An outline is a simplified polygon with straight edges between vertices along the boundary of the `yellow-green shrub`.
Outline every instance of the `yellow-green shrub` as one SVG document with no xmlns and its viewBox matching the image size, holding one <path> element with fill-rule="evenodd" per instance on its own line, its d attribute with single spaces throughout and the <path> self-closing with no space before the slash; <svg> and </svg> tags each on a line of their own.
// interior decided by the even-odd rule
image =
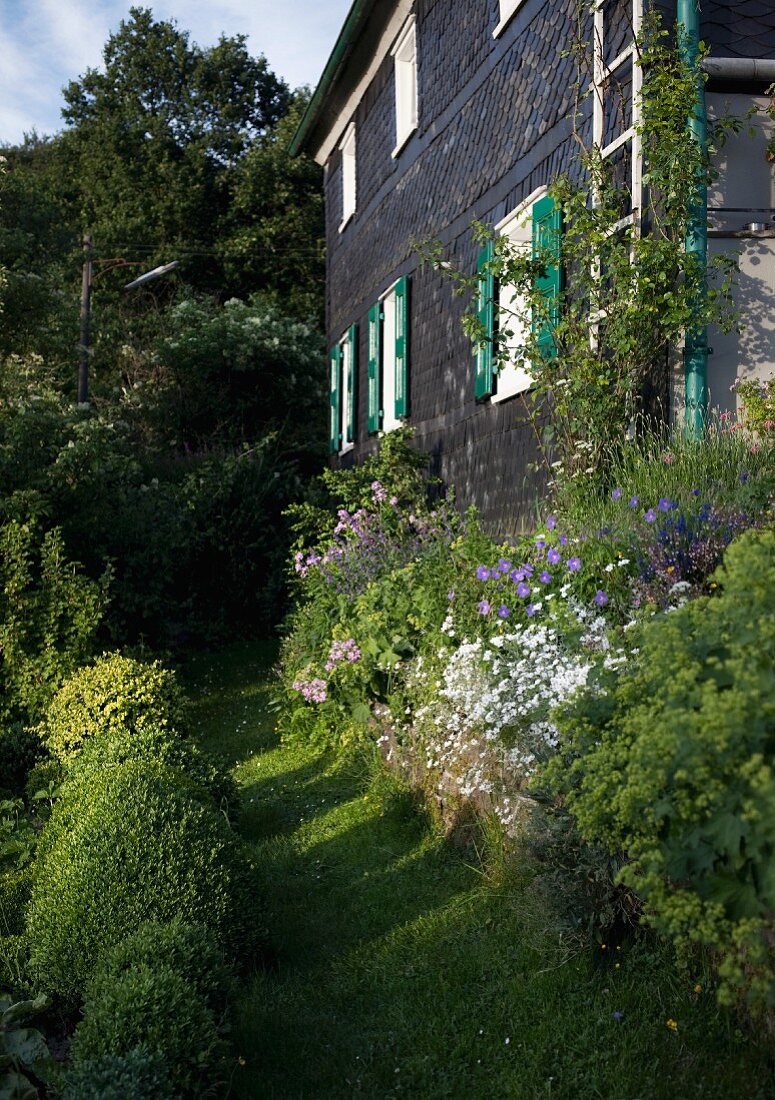
<svg viewBox="0 0 775 1100">
<path fill-rule="evenodd" d="M 88 739 L 121 732 L 132 732 L 152 725 L 180 729 L 185 727 L 185 699 L 173 672 L 165 668 L 157 661 L 146 663 L 113 653 L 104 655 L 93 664 L 80 669 L 66 681 L 51 701 L 40 729 L 41 736 L 51 752 L 65 763 L 73 759 Z"/>
</svg>

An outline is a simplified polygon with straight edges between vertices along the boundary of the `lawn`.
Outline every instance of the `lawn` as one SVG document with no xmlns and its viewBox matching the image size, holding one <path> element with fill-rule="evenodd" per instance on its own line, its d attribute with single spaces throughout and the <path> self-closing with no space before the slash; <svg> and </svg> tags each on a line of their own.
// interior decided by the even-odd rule
<svg viewBox="0 0 775 1100">
<path fill-rule="evenodd" d="M 646 936 L 615 947 L 583 944 L 562 925 L 536 887 L 529 869 L 508 876 L 487 874 L 473 853 L 460 853 L 448 844 L 405 792 L 365 762 L 339 761 L 310 747 L 278 743 L 270 707 L 269 670 L 275 650 L 268 644 L 239 646 L 191 661 L 185 673 L 194 704 L 194 722 L 202 744 L 228 761 L 244 791 L 245 809 L 239 828 L 255 853 L 263 887 L 256 899 L 256 921 L 268 927 L 272 953 L 266 970 L 247 975 L 236 1010 L 235 1040 L 240 1060 L 232 1085 L 236 1097 L 289 1100 L 402 1095 L 418 1098 L 548 1098 L 626 1100 L 715 1098 L 722 1100 L 772 1097 L 772 1065 L 731 1016 L 717 1007 L 706 973 L 678 968 L 670 951 Z"/>
</svg>

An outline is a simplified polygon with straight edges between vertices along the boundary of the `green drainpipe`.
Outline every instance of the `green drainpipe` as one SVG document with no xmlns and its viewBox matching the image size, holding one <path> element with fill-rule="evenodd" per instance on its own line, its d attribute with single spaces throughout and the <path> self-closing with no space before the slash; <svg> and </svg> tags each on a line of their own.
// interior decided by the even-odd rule
<svg viewBox="0 0 775 1100">
<path fill-rule="evenodd" d="M 707 326 L 697 325 L 686 331 L 684 357 L 685 389 L 685 425 L 687 438 L 698 439 L 702 437 L 706 421 L 708 401 L 707 379 L 708 343 Z M 685 30 L 678 41 L 682 60 L 698 68 L 695 107 L 688 121 L 688 131 L 692 139 L 705 148 L 707 140 L 707 119 L 703 79 L 698 66 L 699 44 L 699 0 L 677 0 L 677 24 Z M 704 183 L 698 189 L 697 200 L 692 212 L 685 240 L 686 253 L 695 257 L 701 271 L 707 268 L 707 190 Z M 703 299 L 707 288 L 704 283 L 700 293 Z"/>
</svg>

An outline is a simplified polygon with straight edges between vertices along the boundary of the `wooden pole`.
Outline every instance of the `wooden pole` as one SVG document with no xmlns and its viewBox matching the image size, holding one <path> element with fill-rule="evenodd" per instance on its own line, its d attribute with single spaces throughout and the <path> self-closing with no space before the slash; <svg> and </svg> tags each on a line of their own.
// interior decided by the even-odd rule
<svg viewBox="0 0 775 1100">
<path fill-rule="evenodd" d="M 92 273 L 92 257 L 93 239 L 91 234 L 84 234 L 83 241 L 84 260 L 83 267 L 80 312 L 80 342 L 79 349 L 80 355 L 78 377 L 78 404 L 86 404 L 89 400 L 89 361 L 91 352 L 90 345 L 90 312 Z"/>
</svg>

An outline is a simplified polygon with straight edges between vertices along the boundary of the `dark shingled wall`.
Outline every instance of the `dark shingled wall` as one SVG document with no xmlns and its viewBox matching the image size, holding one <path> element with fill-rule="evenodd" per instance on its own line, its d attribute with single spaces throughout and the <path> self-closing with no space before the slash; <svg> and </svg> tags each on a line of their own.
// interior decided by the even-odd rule
<svg viewBox="0 0 775 1100">
<path fill-rule="evenodd" d="M 419 102 L 419 127 L 396 159 L 390 157 L 395 141 L 393 61 L 386 57 L 356 111 L 357 149 L 357 212 L 341 235 L 341 156 L 335 149 L 326 168 L 327 239 L 329 263 L 327 306 L 329 344 L 338 341 L 352 323 L 359 324 L 359 382 L 357 394 L 357 444 L 344 461 L 356 461 L 378 445 L 366 432 L 366 322 L 368 309 L 399 275 L 410 274 L 410 420 L 418 447 L 431 453 L 434 472 L 455 486 L 460 507 L 476 504 L 490 530 L 508 535 L 528 523 L 539 485 L 528 467 L 537 459 L 533 432 L 519 397 L 497 404 L 474 402 L 472 353 L 461 328 L 463 305 L 445 278 L 419 265 L 412 241 L 438 236 L 465 271 L 474 270 L 476 250 L 469 231 L 474 217 L 494 225 L 532 191 L 573 167 L 574 62 L 563 55 L 575 26 L 576 0 L 526 0 L 499 39 L 491 36 L 499 17 L 498 0 L 416 0 Z M 735 3 L 704 0 L 702 33 L 716 55 L 775 57 L 775 4 L 765 0 L 741 0 Z M 606 0 L 607 61 L 618 54 L 630 38 L 630 0 Z"/>
</svg>

